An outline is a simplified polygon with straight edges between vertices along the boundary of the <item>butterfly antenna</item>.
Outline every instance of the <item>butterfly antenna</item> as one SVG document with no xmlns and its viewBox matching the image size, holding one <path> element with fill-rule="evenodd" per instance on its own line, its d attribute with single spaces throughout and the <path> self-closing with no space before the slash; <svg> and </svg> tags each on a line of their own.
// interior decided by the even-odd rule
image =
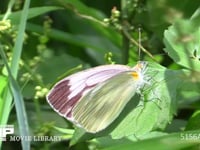
<svg viewBox="0 0 200 150">
<path fill-rule="evenodd" d="M 139 43 L 138 49 L 139 61 L 141 60 L 141 47 L 140 49 L 141 41 L 141 28 L 139 26 L 138 33 L 138 45 Z"/>
</svg>

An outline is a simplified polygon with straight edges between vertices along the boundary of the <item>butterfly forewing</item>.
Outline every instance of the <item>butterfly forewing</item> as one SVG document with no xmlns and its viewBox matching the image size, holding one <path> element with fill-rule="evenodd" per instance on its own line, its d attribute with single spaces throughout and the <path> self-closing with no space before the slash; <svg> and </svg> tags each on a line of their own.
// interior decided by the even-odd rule
<svg viewBox="0 0 200 150">
<path fill-rule="evenodd" d="M 94 133 L 100 131 L 104 129 L 116 119 L 116 118 L 120 113 L 131 98 L 136 92 L 138 84 L 138 81 L 133 78 L 131 74 L 131 71 L 127 71 L 114 76 L 108 80 L 97 85 L 94 89 L 89 92 L 83 97 L 81 99 L 79 103 L 73 108 L 72 112 L 73 120 L 80 126 L 87 130 L 86 131 Z"/>
<path fill-rule="evenodd" d="M 60 81 L 52 88 L 47 96 L 47 100 L 53 109 L 59 113 L 61 115 L 72 121 L 73 121 L 72 114 L 71 112 L 73 108 L 80 100 L 84 95 L 90 91 L 98 84 L 105 81 L 114 76 L 120 73 L 131 69 L 127 66 L 121 65 L 105 65 L 103 66 L 97 67 L 83 71 L 77 73 L 69 76 Z"/>
</svg>

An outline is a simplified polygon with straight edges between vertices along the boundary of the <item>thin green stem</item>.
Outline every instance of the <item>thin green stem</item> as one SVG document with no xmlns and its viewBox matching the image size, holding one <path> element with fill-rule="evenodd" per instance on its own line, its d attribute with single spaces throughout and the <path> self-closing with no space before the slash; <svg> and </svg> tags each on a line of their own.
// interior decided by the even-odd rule
<svg viewBox="0 0 200 150">
<path fill-rule="evenodd" d="M 11 13 L 12 8 L 15 2 L 15 0 L 10 0 L 8 6 L 7 10 L 3 18 L 3 21 L 6 20 Z"/>
<path fill-rule="evenodd" d="M 127 64 L 128 63 L 130 43 L 129 40 L 126 35 L 122 34 L 122 60 L 123 64 Z M 128 17 L 127 11 L 126 7 L 127 3 L 126 1 L 128 0 L 121 0 L 121 7 L 122 23 L 122 29 L 127 30 L 128 30 L 129 27 L 127 23 L 128 23 L 128 19 L 127 21 Z"/>
<path fill-rule="evenodd" d="M 147 51 L 144 47 L 131 37 L 131 35 L 126 31 L 128 30 L 122 29 L 122 31 L 126 37 L 130 40 L 130 42 L 137 46 L 145 53 L 155 61 L 157 62 L 157 61 L 149 51 L 148 53 L 148 49 Z"/>
</svg>

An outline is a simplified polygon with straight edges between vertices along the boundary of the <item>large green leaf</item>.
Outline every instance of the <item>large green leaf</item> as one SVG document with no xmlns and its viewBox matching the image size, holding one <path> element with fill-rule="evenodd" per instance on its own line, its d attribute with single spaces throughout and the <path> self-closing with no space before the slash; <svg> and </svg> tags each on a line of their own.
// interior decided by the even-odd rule
<svg viewBox="0 0 200 150">
<path fill-rule="evenodd" d="M 173 116 L 176 111 L 176 94 L 177 86 L 180 82 L 178 76 L 181 72 L 172 71 L 158 65 L 154 63 L 149 63 L 148 69 L 146 74 L 149 76 L 150 80 L 146 85 L 141 93 L 141 98 L 139 103 L 136 108 L 132 107 L 130 112 L 125 116 L 120 116 L 121 120 L 115 128 L 111 133 L 113 138 L 121 138 L 127 136 L 134 135 L 138 137 L 143 135 L 153 130 L 158 129 L 164 129 L 171 120 Z M 131 100 L 135 100 L 134 98 Z"/>
<path fill-rule="evenodd" d="M 200 30 L 199 26 L 197 26 L 196 21 L 194 24 L 192 21 L 188 20 L 179 20 L 181 21 L 177 21 L 173 26 L 169 27 L 169 29 L 165 31 L 164 36 L 164 41 L 166 48 L 164 49 L 175 62 L 180 65 L 191 69 L 194 70 L 199 71 L 200 69 L 200 46 L 199 42 Z"/>
</svg>

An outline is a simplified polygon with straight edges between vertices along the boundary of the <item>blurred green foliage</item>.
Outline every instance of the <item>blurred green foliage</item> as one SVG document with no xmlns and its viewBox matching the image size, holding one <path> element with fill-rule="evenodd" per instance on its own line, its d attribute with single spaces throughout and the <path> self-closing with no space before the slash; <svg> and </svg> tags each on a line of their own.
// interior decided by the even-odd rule
<svg viewBox="0 0 200 150">
<path fill-rule="evenodd" d="M 76 150 L 111 149 L 131 149 L 135 148 L 146 149 L 197 149 L 200 142 L 200 119 L 199 115 L 200 105 L 200 20 L 200 0 L 184 0 L 180 1 L 166 0 L 120 0 L 122 1 L 112 0 L 108 1 L 104 0 L 99 1 L 85 0 L 57 0 L 53 1 L 45 0 L 33 0 L 30 5 L 26 29 L 23 39 L 23 46 L 19 62 L 18 75 L 16 80 L 22 93 L 28 118 L 30 135 L 58 135 L 63 137 L 63 140 L 59 142 L 31 142 L 31 149 L 72 149 Z M 78 128 L 74 131 L 74 126 L 66 120 L 53 111 L 47 103 L 45 96 L 52 85 L 62 77 L 84 69 L 100 65 L 113 63 L 129 65 L 133 66 L 138 60 L 145 60 L 149 62 L 147 73 L 151 78 L 152 81 L 146 86 L 141 97 L 136 95 L 126 108 L 113 124 L 106 130 L 95 135 L 86 133 Z M 19 33 L 20 21 L 24 1 L 18 0 L 14 3 L 10 12 L 8 11 L 9 5 L 12 1 L 1 1 L 0 10 L 0 45 L 3 49 L 8 59 L 10 65 L 13 58 L 13 49 L 16 42 L 16 38 Z M 8 80 L 9 82 L 8 74 L 1 57 L 0 62 L 0 116 L 4 115 L 6 110 L 8 115 L 9 113 L 7 124 L 15 124 L 15 134 L 20 136 L 19 126 L 17 122 L 16 109 L 10 104 L 8 110 L 3 109 L 6 102 L 6 94 L 9 89 Z M 3 142 L 2 149 L 21 149 L 19 142 Z M 138 29 L 141 29 L 141 45 L 138 45 Z M 141 56 L 138 55 L 138 47 L 147 53 L 143 52 Z M 150 56 L 149 53 L 153 54 L 153 60 Z M 139 103 L 135 104 L 135 100 Z"/>
</svg>

